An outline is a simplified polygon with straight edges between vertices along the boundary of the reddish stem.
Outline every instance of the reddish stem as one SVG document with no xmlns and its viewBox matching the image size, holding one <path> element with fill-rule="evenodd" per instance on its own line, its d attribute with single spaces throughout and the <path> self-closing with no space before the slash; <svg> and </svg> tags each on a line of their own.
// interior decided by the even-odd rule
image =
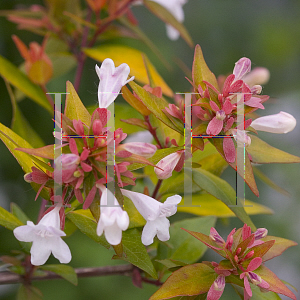
<svg viewBox="0 0 300 300">
<path fill-rule="evenodd" d="M 153 128 L 150 122 L 149 116 L 145 116 L 144 118 L 146 123 L 148 127 L 149 132 L 150 132 L 157 143 L 159 147 L 159 149 L 162 149 L 163 148 L 160 142 L 156 133 L 156 128 Z"/>
</svg>

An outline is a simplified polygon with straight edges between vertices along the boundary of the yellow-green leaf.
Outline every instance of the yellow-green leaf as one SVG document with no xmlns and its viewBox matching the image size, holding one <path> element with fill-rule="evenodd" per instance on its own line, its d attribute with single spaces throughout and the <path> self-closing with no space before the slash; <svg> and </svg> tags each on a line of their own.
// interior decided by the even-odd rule
<svg viewBox="0 0 300 300">
<path fill-rule="evenodd" d="M 251 135 L 251 142 L 250 146 L 247 147 L 247 150 L 251 156 L 254 163 L 262 163 L 260 164 L 269 163 L 300 163 L 300 157 L 295 156 L 290 154 L 271 146 L 257 137 L 253 135 Z"/>
<path fill-rule="evenodd" d="M 97 224 L 93 216 L 90 211 L 91 210 L 77 210 L 71 212 L 66 215 L 68 219 L 69 219 L 78 227 L 81 232 L 85 234 L 92 239 L 103 246 L 108 249 L 110 248 L 110 243 L 109 245 L 103 235 L 99 237 L 96 233 Z"/>
<path fill-rule="evenodd" d="M 15 66 L 9 61 L 0 55 L 0 63 L 1 67 L 0 70 L 0 75 L 3 77 L 11 84 L 22 91 L 28 97 L 47 110 L 52 114 L 54 110 L 48 101 L 46 96 L 41 87 L 35 84 L 24 74 Z"/>
<path fill-rule="evenodd" d="M 148 63 L 151 75 L 156 86 L 161 87 L 163 92 L 166 96 L 173 97 L 173 92 L 168 86 L 151 63 L 144 53 L 136 49 L 128 47 L 129 46 L 108 44 L 94 48 L 84 49 L 85 54 L 90 57 L 96 60 L 101 62 L 107 58 L 111 58 L 114 62 L 116 67 L 123 63 L 129 64 L 130 70 L 130 75 L 135 76 L 135 79 L 143 84 L 148 84 L 148 78 L 146 70 L 144 66 L 143 55 L 144 55 Z"/>
<path fill-rule="evenodd" d="M 80 120 L 89 127 L 91 124 L 91 116 L 84 105 L 83 104 L 78 95 L 75 89 L 70 81 L 67 81 L 67 87 L 66 89 L 68 94 L 67 95 L 66 100 L 65 115 L 71 120 L 75 119 L 76 120 Z"/>
<path fill-rule="evenodd" d="M 5 208 L 0 207 L 0 225 L 5 227 L 10 230 L 12 230 L 19 226 L 25 225 L 19 220 L 19 219 L 9 212 L 4 209 Z"/>
<path fill-rule="evenodd" d="M 202 263 L 198 263 L 186 266 L 185 266 L 174 272 L 166 281 L 162 286 L 149 300 L 158 300 L 169 299 L 173 297 L 180 296 L 191 296 L 200 294 L 208 292 L 209 288 L 213 283 L 217 276 L 214 270 L 208 266 Z"/>
<path fill-rule="evenodd" d="M 163 98 L 159 98 L 154 95 L 150 93 L 140 86 L 134 82 L 133 81 L 129 83 L 132 88 L 136 93 L 149 110 L 153 113 L 155 117 L 159 119 L 165 124 L 169 127 L 178 132 L 182 134 L 183 134 L 183 131 L 184 127 L 182 123 L 178 123 L 181 122 L 172 116 L 168 117 L 166 115 L 162 110 L 163 110 L 167 107 L 169 103 L 165 100 Z M 171 119 L 179 125 L 175 126 Z"/>
<path fill-rule="evenodd" d="M 208 82 L 218 89 L 218 84 L 215 75 L 211 72 L 206 63 L 203 56 L 202 50 L 200 46 L 201 45 L 196 45 L 195 49 L 193 65 L 192 71 L 193 83 L 197 88 L 200 84 L 203 89 L 207 86 L 203 83 L 203 79 L 204 80 Z"/>
<path fill-rule="evenodd" d="M 185 207 L 178 204 L 178 212 L 184 212 L 202 216 L 209 216 L 213 215 L 219 217 L 235 217 L 235 215 L 231 209 L 227 206 L 220 200 L 213 196 L 209 194 L 201 194 L 199 195 L 187 196 L 188 198 L 192 198 L 193 205 L 199 205 L 202 207 Z M 245 210 L 248 215 L 265 214 L 274 214 L 273 210 L 267 207 L 251 201 L 249 200 L 245 200 Z M 184 203 L 184 196 L 182 199 L 182 203 Z"/>
</svg>

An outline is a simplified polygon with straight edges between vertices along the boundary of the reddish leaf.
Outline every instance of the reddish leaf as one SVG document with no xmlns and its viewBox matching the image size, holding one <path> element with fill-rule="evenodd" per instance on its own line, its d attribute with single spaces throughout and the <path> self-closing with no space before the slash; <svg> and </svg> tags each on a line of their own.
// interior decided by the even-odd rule
<svg viewBox="0 0 300 300">
<path fill-rule="evenodd" d="M 205 264 L 200 263 L 185 266 L 174 272 L 166 281 L 162 286 L 149 300 L 158 300 L 169 299 L 178 296 L 191 296 L 201 294 L 208 292 L 209 288 L 213 283 L 217 276 L 217 274 L 210 267 Z"/>
<path fill-rule="evenodd" d="M 189 230 L 182 228 L 184 230 L 199 240 L 207 246 L 212 249 L 225 258 L 226 258 L 226 254 L 225 251 L 221 250 L 217 250 L 220 249 L 220 246 L 209 238 L 210 237 L 200 232 L 189 231 Z"/>
<path fill-rule="evenodd" d="M 267 242 L 265 241 L 275 240 L 275 242 L 274 244 L 266 254 L 262 257 L 264 262 L 271 259 L 280 255 L 291 246 L 296 246 L 297 244 L 296 242 L 286 239 L 278 237 L 270 236 L 266 236 L 266 237 L 261 239 L 261 240 Z"/>
<path fill-rule="evenodd" d="M 33 148 L 15 148 L 15 150 L 21 151 L 27 153 L 31 155 L 33 155 L 44 158 L 53 160 L 54 158 L 54 145 L 49 145 L 39 148 L 31 149 Z"/>
<path fill-rule="evenodd" d="M 262 265 L 257 269 L 255 271 L 256 275 L 257 274 L 270 285 L 269 290 L 289 297 L 292 299 L 296 300 L 296 297 L 285 285 L 273 272 L 263 265 Z"/>
</svg>

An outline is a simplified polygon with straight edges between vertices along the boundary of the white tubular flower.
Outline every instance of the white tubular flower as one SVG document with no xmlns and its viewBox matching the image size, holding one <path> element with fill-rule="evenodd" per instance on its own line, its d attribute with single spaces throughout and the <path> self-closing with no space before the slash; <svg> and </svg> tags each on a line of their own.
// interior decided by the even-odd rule
<svg viewBox="0 0 300 300">
<path fill-rule="evenodd" d="M 127 80 L 128 76 L 129 76 L 130 70 L 129 66 L 125 63 L 124 63 L 117 67 L 115 67 L 113 60 L 108 58 L 103 61 L 100 68 L 96 64 L 95 68 L 100 81 L 98 88 L 98 99 L 100 108 L 107 108 L 116 98 L 120 92 L 121 88 L 129 82 L 134 80 L 134 76 Z"/>
<path fill-rule="evenodd" d="M 22 226 L 15 228 L 13 232 L 15 236 L 19 241 L 28 242 L 33 242 L 30 252 L 31 254 L 31 263 L 36 266 L 43 265 L 47 260 L 52 252 L 55 258 L 56 258 L 62 263 L 69 263 L 71 259 L 71 253 L 68 245 L 60 238 L 67 235 L 60 229 L 59 207 L 56 207 L 48 213 L 41 219 L 37 225 L 30 221 L 27 221 L 27 225 Z"/>
<path fill-rule="evenodd" d="M 277 114 L 260 117 L 251 122 L 251 127 L 252 127 L 256 130 L 268 132 L 273 133 L 279 133 L 277 134 L 287 133 L 291 131 L 295 128 L 296 124 L 296 120 L 293 116 L 288 113 L 284 112 L 281 111 L 281 112 Z"/>
<path fill-rule="evenodd" d="M 167 217 L 174 215 L 177 211 L 177 205 L 181 200 L 181 196 L 177 195 L 172 196 L 167 198 L 167 200 L 163 203 L 161 203 L 149 196 L 143 194 L 122 189 L 122 194 L 127 197 L 131 199 L 137 209 L 147 222 L 143 229 L 142 236 L 142 243 L 147 246 L 153 243 L 153 238 L 157 235 L 158 239 L 162 241 L 166 241 L 170 239 L 169 229 L 170 223 Z"/>
<path fill-rule="evenodd" d="M 112 193 L 108 189 L 101 185 L 102 186 L 98 185 L 102 192 L 102 195 L 100 200 L 101 210 L 100 218 L 97 227 L 97 236 L 101 236 L 104 232 L 107 242 L 112 245 L 117 245 L 121 243 L 122 235 L 122 231 L 128 230 L 129 222 L 129 217 L 126 211 L 124 211 L 121 207 L 117 206 L 111 207 L 107 206 L 107 197 L 111 197 L 114 201 L 114 205 L 119 205 L 117 200 Z"/>
</svg>

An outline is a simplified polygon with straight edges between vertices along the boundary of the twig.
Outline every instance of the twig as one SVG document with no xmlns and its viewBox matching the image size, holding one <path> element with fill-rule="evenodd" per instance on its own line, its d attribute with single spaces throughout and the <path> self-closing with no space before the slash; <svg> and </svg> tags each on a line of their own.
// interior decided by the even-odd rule
<svg viewBox="0 0 300 300">
<path fill-rule="evenodd" d="M 157 195 L 159 189 L 161 185 L 163 180 L 161 179 L 159 179 L 157 183 L 153 192 L 152 197 L 153 198 L 155 199 Z"/>
<path fill-rule="evenodd" d="M 149 132 L 150 132 L 157 143 L 159 147 L 159 149 L 162 149 L 163 148 L 160 142 L 156 133 L 156 128 L 153 128 L 150 122 L 149 116 L 145 116 L 144 118 L 146 123 L 148 127 Z"/>
<path fill-rule="evenodd" d="M 89 268 L 82 268 L 74 269 L 78 277 L 96 277 L 114 275 L 118 275 L 131 276 L 132 271 L 134 266 L 130 264 L 125 265 L 107 266 L 103 267 Z M 24 282 L 24 277 L 17 274 L 6 271 L 4 272 L 0 272 L 0 284 L 11 284 L 20 283 Z M 53 279 L 62 279 L 62 277 L 56 274 L 51 272 L 45 271 L 45 275 L 37 276 L 31 276 L 30 281 L 52 280 Z"/>
</svg>

